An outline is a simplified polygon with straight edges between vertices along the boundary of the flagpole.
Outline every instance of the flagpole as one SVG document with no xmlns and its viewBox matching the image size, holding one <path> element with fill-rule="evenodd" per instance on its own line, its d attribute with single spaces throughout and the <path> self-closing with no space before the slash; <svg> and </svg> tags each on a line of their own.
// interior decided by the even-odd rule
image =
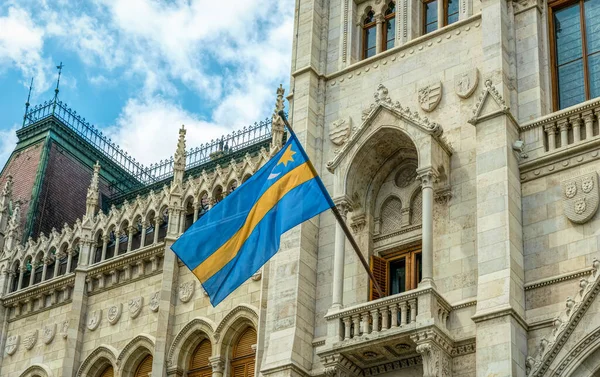
<svg viewBox="0 0 600 377">
<path fill-rule="evenodd" d="M 335 218 L 345 234 L 364 268 L 378 293 L 380 298 L 384 296 L 372 272 L 369 267 L 369 265 L 362 253 L 359 246 L 350 231 L 339 210 L 335 204 L 330 208 Z M 282 109 L 277 113 L 282 119 L 286 127 L 287 127 L 291 134 L 295 136 L 293 129 L 287 119 Z M 307 159 L 307 163 L 312 173 L 317 177 L 320 177 L 309 158 Z M 322 191 L 326 189 L 321 186 Z M 329 195 L 326 191 L 325 195 Z"/>
</svg>

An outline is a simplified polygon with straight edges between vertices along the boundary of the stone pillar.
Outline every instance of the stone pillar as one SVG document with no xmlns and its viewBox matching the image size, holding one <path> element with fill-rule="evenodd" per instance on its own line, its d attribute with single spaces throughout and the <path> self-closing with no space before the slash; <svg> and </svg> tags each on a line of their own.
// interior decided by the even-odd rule
<svg viewBox="0 0 600 377">
<path fill-rule="evenodd" d="M 545 131 L 547 135 L 548 145 L 548 151 L 552 151 L 556 149 L 556 141 L 555 137 L 556 133 L 556 128 L 555 124 L 544 125 L 544 131 Z"/>
<path fill-rule="evenodd" d="M 46 280 L 47 269 L 48 267 L 49 258 L 47 257 L 46 257 L 42 259 L 43 267 L 42 272 L 42 276 L 41 280 L 42 282 Z"/>
<path fill-rule="evenodd" d="M 332 298 L 332 304 L 331 309 L 338 310 L 343 307 L 343 289 L 345 258 L 345 251 L 346 237 L 340 224 L 336 222 L 335 233 L 335 251 L 334 255 L 333 278 L 332 285 L 333 289 Z M 350 210 L 349 202 L 346 199 L 342 198 L 334 201 L 344 221 L 346 221 L 348 211 Z"/>
<path fill-rule="evenodd" d="M 31 287 L 34 283 L 35 274 L 35 270 L 37 266 L 37 262 L 33 262 L 32 260 L 32 269 L 31 269 L 29 285 L 27 286 Z"/>
<path fill-rule="evenodd" d="M 158 243 L 158 238 L 159 228 L 162 222 L 162 220 L 160 217 L 156 217 L 155 222 L 154 233 L 153 237 L 154 236 L 153 242 L 154 244 Z"/>
<path fill-rule="evenodd" d="M 582 116 L 584 120 L 586 133 L 586 140 L 588 140 L 593 137 L 593 127 L 594 115 L 591 109 L 587 111 L 582 113 Z"/>
<path fill-rule="evenodd" d="M 581 118 L 578 117 L 580 116 L 578 116 L 570 118 L 570 122 L 572 126 L 573 132 L 573 143 L 577 143 L 581 141 Z"/>
<path fill-rule="evenodd" d="M 20 271 L 18 285 L 17 290 L 20 290 L 22 287 L 23 277 L 26 270 L 26 267 L 23 265 L 24 266 L 20 267 Z"/>
<path fill-rule="evenodd" d="M 140 244 L 140 248 L 143 248 L 145 245 L 146 234 L 148 225 L 149 225 L 147 221 L 143 221 L 142 224 L 141 231 Z"/>
<path fill-rule="evenodd" d="M 375 15 L 376 25 L 376 52 L 377 54 L 383 51 L 383 43 L 384 45 L 383 36 L 383 26 L 385 19 L 385 17 L 380 13 L 379 13 Z"/>
<path fill-rule="evenodd" d="M 106 234 L 105 233 L 102 237 L 103 244 L 102 247 L 101 261 L 104 261 L 106 258 L 106 253 L 108 244 L 109 236 Z"/>
<path fill-rule="evenodd" d="M 440 337 L 430 333 L 423 333 L 410 337 L 417 342 L 416 351 L 422 356 L 423 364 L 423 377 L 436 377 L 441 376 L 448 377 L 452 377 L 452 359 L 449 352 L 450 348 L 448 346 Z"/>
<path fill-rule="evenodd" d="M 134 231 L 137 229 L 133 226 L 130 226 L 128 229 L 128 238 L 127 249 L 127 253 L 131 252 L 132 246 L 132 240 L 134 235 Z"/>
<path fill-rule="evenodd" d="M 55 255 L 55 259 L 53 275 L 55 277 L 59 276 L 58 275 L 60 262 L 60 258 L 58 256 L 59 254 L 57 253 L 56 257 Z M 67 271 L 68 273 L 68 270 Z"/>
<path fill-rule="evenodd" d="M 209 362 L 212 368 L 212 377 L 223 377 L 225 361 L 222 356 L 212 356 L 214 357 L 209 357 Z"/>
<path fill-rule="evenodd" d="M 561 148 L 566 148 L 568 145 L 568 133 L 569 123 L 568 119 L 564 119 L 559 122 L 558 126 L 560 131 L 561 139 Z"/>
<path fill-rule="evenodd" d="M 433 185 L 437 178 L 437 172 L 431 167 L 418 169 L 417 173 L 422 185 L 422 261 L 423 265 L 422 272 L 422 278 L 419 287 L 424 287 L 435 286 L 433 279 Z"/>
<path fill-rule="evenodd" d="M 193 214 L 193 220 L 194 224 L 198 219 L 198 215 L 200 206 L 200 203 L 194 203 L 193 208 L 194 213 Z"/>
</svg>

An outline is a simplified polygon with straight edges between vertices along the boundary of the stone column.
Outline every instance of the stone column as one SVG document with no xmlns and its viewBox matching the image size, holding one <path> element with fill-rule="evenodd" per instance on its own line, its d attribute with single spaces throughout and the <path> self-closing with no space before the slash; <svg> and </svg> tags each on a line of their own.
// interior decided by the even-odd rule
<svg viewBox="0 0 600 377">
<path fill-rule="evenodd" d="M 555 137 L 556 131 L 556 125 L 554 124 L 544 125 L 544 131 L 545 131 L 547 135 L 548 145 L 548 151 L 552 151 L 556 149 L 556 141 Z"/>
<path fill-rule="evenodd" d="M 584 112 L 583 111 L 582 116 L 584 120 L 586 133 L 586 140 L 588 140 L 593 137 L 593 127 L 594 115 L 591 109 L 588 111 Z"/>
<path fill-rule="evenodd" d="M 42 259 L 43 266 L 41 282 L 45 281 L 46 279 L 47 270 L 48 266 L 49 259 L 50 258 L 46 257 Z"/>
<path fill-rule="evenodd" d="M 106 258 L 106 253 L 108 244 L 109 236 L 106 234 L 105 233 L 102 237 L 103 244 L 102 247 L 101 261 L 104 261 Z"/>
<path fill-rule="evenodd" d="M 29 287 L 31 287 L 34 283 L 35 274 L 35 270 L 37 266 L 37 262 L 32 262 L 32 267 L 30 275 Z"/>
<path fill-rule="evenodd" d="M 58 257 L 59 253 L 57 253 L 55 259 L 54 269 L 53 276 L 56 277 L 58 276 L 59 267 L 60 263 L 60 258 Z"/>
<path fill-rule="evenodd" d="M 143 248 L 145 245 L 145 241 L 147 229 L 148 225 L 149 225 L 147 221 L 143 221 L 142 224 L 141 231 L 140 244 L 140 248 Z"/>
<path fill-rule="evenodd" d="M 559 130 L 560 128 L 561 142 L 561 148 L 566 148 L 568 145 L 568 133 L 569 123 L 568 119 L 562 119 L 558 124 Z"/>
<path fill-rule="evenodd" d="M 21 268 L 20 266 L 20 271 L 18 285 L 17 290 L 20 290 L 22 287 L 23 277 L 27 267 L 23 266 Z"/>
<path fill-rule="evenodd" d="M 158 238 L 159 228 L 162 222 L 162 220 L 160 217 L 156 217 L 155 222 L 154 234 L 154 238 L 153 242 L 154 244 L 158 243 Z"/>
<path fill-rule="evenodd" d="M 200 205 L 200 203 L 194 203 L 193 208 L 194 213 L 193 216 L 193 222 L 196 222 L 198 220 L 198 216 Z"/>
<path fill-rule="evenodd" d="M 340 224 L 336 222 L 335 233 L 335 251 L 334 255 L 333 278 L 332 285 L 333 289 L 332 298 L 332 304 L 331 309 L 338 310 L 343 307 L 343 288 L 345 257 L 345 251 L 346 237 Z M 337 207 L 344 221 L 346 221 L 347 215 L 350 209 L 349 203 L 346 199 L 342 198 L 335 201 Z"/>
<path fill-rule="evenodd" d="M 424 287 L 435 286 L 433 279 L 433 185 L 437 178 L 437 173 L 432 167 L 426 168 L 418 169 L 417 173 L 422 185 L 422 261 L 423 265 L 422 272 L 422 278 L 419 286 Z"/>
<path fill-rule="evenodd" d="M 136 227 L 132 226 L 131 225 L 128 229 L 128 238 L 127 249 L 127 253 L 131 252 L 132 246 L 132 241 L 134 234 L 135 229 L 136 231 Z"/>
<path fill-rule="evenodd" d="M 434 338 L 433 334 L 420 334 L 410 337 L 417 342 L 416 351 L 422 356 L 423 364 L 423 377 L 436 377 L 441 376 L 448 377 L 452 377 L 452 359 L 449 353 L 449 347 L 444 343 L 440 344 L 431 338 Z M 441 337 L 434 337 L 436 338 L 441 341 Z"/>
<path fill-rule="evenodd" d="M 581 118 L 578 117 L 580 116 L 570 117 L 570 122 L 572 126 L 573 132 L 573 142 L 576 143 L 580 142 L 581 138 Z"/>
<path fill-rule="evenodd" d="M 383 51 L 383 26 L 385 19 L 385 17 L 380 13 L 379 13 L 375 15 L 376 25 L 376 52 L 377 54 Z"/>
<path fill-rule="evenodd" d="M 214 357 L 209 357 L 209 362 L 212 368 L 212 377 L 223 377 L 225 360 L 220 356 L 212 356 Z"/>
</svg>

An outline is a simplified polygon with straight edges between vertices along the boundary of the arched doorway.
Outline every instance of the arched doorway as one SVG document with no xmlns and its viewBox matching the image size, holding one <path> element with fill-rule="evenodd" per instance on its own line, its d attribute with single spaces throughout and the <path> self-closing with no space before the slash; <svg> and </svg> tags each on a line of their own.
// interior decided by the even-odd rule
<svg viewBox="0 0 600 377">
<path fill-rule="evenodd" d="M 114 377 L 114 370 L 112 366 L 108 366 L 100 375 L 100 377 Z"/>
<path fill-rule="evenodd" d="M 151 375 L 152 369 L 153 358 L 152 355 L 147 355 L 140 363 L 136 369 L 136 371 L 134 375 L 136 377 L 147 377 Z"/>
<path fill-rule="evenodd" d="M 189 367 L 187 375 L 189 377 L 208 377 L 212 376 L 212 370 L 211 366 L 209 362 L 209 358 L 212 353 L 212 347 L 210 341 L 207 339 L 203 339 L 197 346 L 193 352 L 189 363 Z"/>
<path fill-rule="evenodd" d="M 252 327 L 248 327 L 238 339 L 233 349 L 231 364 L 231 377 L 254 377 L 255 361 L 256 354 L 253 347 L 256 343 L 257 339 L 256 331 Z"/>
</svg>

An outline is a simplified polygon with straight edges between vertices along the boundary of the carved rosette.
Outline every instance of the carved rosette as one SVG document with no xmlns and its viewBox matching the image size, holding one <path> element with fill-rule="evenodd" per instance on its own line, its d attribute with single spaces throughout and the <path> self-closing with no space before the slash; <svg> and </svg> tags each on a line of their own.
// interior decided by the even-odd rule
<svg viewBox="0 0 600 377">
<path fill-rule="evenodd" d="M 133 298 L 129 300 L 128 305 L 128 307 L 131 320 L 132 319 L 136 318 L 140 313 L 143 305 L 143 297 L 139 296 Z"/>
<path fill-rule="evenodd" d="M 42 337 L 44 344 L 48 344 L 51 343 L 55 336 L 56 330 L 56 323 L 53 324 L 49 325 L 48 325 L 43 328 L 42 333 Z"/>
<path fill-rule="evenodd" d="M 151 296 L 150 301 L 149 307 L 153 312 L 157 312 L 159 308 L 159 302 L 160 304 L 159 297 L 160 293 L 158 291 Z"/>
<path fill-rule="evenodd" d="M 179 297 L 181 301 L 181 302 L 186 303 L 190 301 L 193 296 L 195 288 L 195 284 L 194 281 L 189 281 L 191 282 L 182 283 L 179 288 Z"/>
<path fill-rule="evenodd" d="M 117 323 L 120 318 L 122 311 L 122 303 L 119 303 L 119 304 L 109 307 L 107 314 L 107 319 L 111 325 L 113 325 Z"/>
<path fill-rule="evenodd" d="M 5 349 L 6 353 L 10 356 L 14 355 L 14 354 L 17 350 L 19 345 L 20 337 L 19 335 L 13 335 L 8 337 L 7 337 Z"/>
<path fill-rule="evenodd" d="M 92 312 L 89 312 L 88 317 L 87 324 L 87 328 L 91 331 L 93 331 L 97 329 L 99 325 L 101 320 L 102 311 L 103 310 L 99 309 Z"/>
<path fill-rule="evenodd" d="M 26 350 L 31 350 L 35 345 L 37 341 L 38 335 L 38 331 L 37 329 L 30 332 L 26 335 L 25 336 L 23 340 L 24 348 L 25 346 Z"/>
</svg>

